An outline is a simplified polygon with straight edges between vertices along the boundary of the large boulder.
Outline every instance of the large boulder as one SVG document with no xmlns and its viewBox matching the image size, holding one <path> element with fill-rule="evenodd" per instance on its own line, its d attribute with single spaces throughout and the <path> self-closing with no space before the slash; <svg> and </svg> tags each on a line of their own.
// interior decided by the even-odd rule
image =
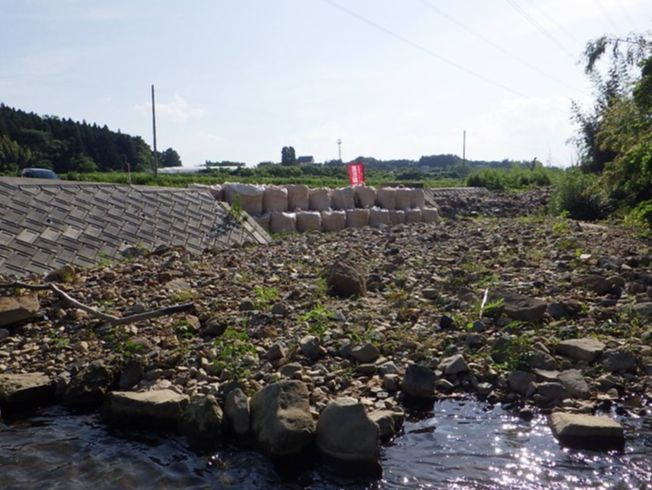
<svg viewBox="0 0 652 490">
<path fill-rule="evenodd" d="M 624 445 L 624 432 L 622 426 L 616 421 L 608 417 L 558 412 L 551 414 L 549 421 L 553 434 L 562 444 L 570 447 L 588 449 L 622 449 Z"/>
<path fill-rule="evenodd" d="M 249 400 L 245 393 L 239 388 L 235 388 L 227 394 L 225 401 L 224 410 L 225 417 L 227 422 L 227 426 L 231 431 L 239 440 L 244 441 L 248 440 L 251 434 L 250 419 L 250 407 Z"/>
<path fill-rule="evenodd" d="M 379 455 L 379 441 L 380 435 L 378 425 L 371 420 L 367 414 L 363 405 L 353 398 L 340 398 L 330 402 L 322 412 L 319 418 L 317 429 L 317 447 L 325 455 L 336 460 L 348 462 L 376 462 Z"/>
<path fill-rule="evenodd" d="M 0 408 L 4 411 L 11 411 L 22 407 L 29 408 L 52 401 L 55 394 L 55 387 L 51 379 L 47 375 L 37 372 L 36 373 L 18 374 L 6 374 L 0 375 Z"/>
<path fill-rule="evenodd" d="M 23 296 L 18 296 L 0 297 L 0 327 L 7 327 L 30 321 L 37 317 L 40 307 L 38 298 L 34 295 L 27 295 Z"/>
<path fill-rule="evenodd" d="M 181 414 L 179 425 L 180 432 L 185 435 L 192 446 L 207 447 L 215 447 L 220 441 L 222 437 L 223 421 L 223 413 L 216 399 L 212 396 L 207 396 L 195 399 L 190 402 Z"/>
<path fill-rule="evenodd" d="M 591 362 L 600 355 L 605 348 L 605 345 L 597 339 L 586 337 L 588 338 L 570 339 L 561 341 L 557 346 L 557 353 L 563 356 L 582 361 Z"/>
<path fill-rule="evenodd" d="M 366 294 L 366 278 L 352 265 L 342 260 L 331 265 L 328 271 L 327 280 L 328 291 L 332 295 L 343 297 L 362 296 Z"/>
<path fill-rule="evenodd" d="M 114 385 L 116 376 L 112 368 L 108 367 L 102 361 L 94 361 L 75 375 L 66 389 L 63 396 L 63 403 L 69 407 L 78 408 L 89 408 L 100 404 L 106 395 Z"/>
<path fill-rule="evenodd" d="M 309 395 L 307 387 L 302 381 L 288 380 L 271 384 L 254 394 L 250 401 L 251 413 L 251 427 L 254 437 L 261 448 L 272 457 L 280 458 L 299 454 L 311 443 L 315 430 L 315 423 L 310 412 L 309 401 Z"/>
<path fill-rule="evenodd" d="M 385 442 L 393 438 L 401 429 L 406 415 L 402 411 L 378 410 L 369 414 L 369 418 L 378 425 L 379 429 L 380 439 Z"/>
<path fill-rule="evenodd" d="M 123 423 L 135 423 L 158 426 L 176 427 L 182 413 L 188 403 L 189 399 L 187 395 L 182 395 L 169 389 L 162 389 L 142 392 L 116 391 L 109 393 L 106 399 L 104 407 L 104 413 L 110 420 Z"/>
<path fill-rule="evenodd" d="M 432 399 L 434 396 L 434 390 L 436 379 L 436 377 L 433 371 L 427 367 L 417 364 L 410 364 L 406 370 L 405 375 L 402 381 L 401 386 L 402 391 L 411 397 L 425 399 Z"/>
<path fill-rule="evenodd" d="M 504 290 L 499 289 L 490 294 L 488 299 L 492 302 L 503 300 L 503 304 L 502 311 L 510 318 L 514 320 L 536 323 L 541 322 L 545 313 L 547 304 L 537 299 Z"/>
</svg>

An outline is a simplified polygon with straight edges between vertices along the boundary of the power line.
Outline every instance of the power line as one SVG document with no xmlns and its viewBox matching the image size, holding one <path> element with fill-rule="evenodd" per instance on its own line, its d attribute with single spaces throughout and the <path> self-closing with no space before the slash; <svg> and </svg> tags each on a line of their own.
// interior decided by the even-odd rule
<svg viewBox="0 0 652 490">
<path fill-rule="evenodd" d="M 563 81 L 551 75 L 524 59 L 507 50 L 488 37 L 468 27 L 433 4 L 428 0 L 420 0 L 424 5 L 433 11 L 456 25 L 463 30 L 499 51 L 505 55 L 513 59 L 541 75 L 557 83 L 573 90 L 576 89 Z"/>
<path fill-rule="evenodd" d="M 607 22 L 614 30 L 614 34 L 617 35 L 617 33 L 621 31 L 620 26 L 615 22 L 611 16 L 609 16 L 604 6 L 600 0 L 595 0 L 595 3 L 598 7 L 602 16 Z"/>
<path fill-rule="evenodd" d="M 537 21 L 532 17 L 516 3 L 512 0 L 505 0 L 509 5 L 532 25 L 543 35 L 547 38 L 564 52 L 568 56 L 575 61 L 575 55 L 569 50 L 560 42 L 552 35 Z"/>
<path fill-rule="evenodd" d="M 585 43 L 580 39 L 571 31 L 567 29 L 561 24 L 556 21 L 552 16 L 548 15 L 542 7 L 540 7 L 536 0 L 529 0 L 542 17 L 544 17 L 548 22 L 554 26 L 568 37 L 581 46 Z"/>
<path fill-rule="evenodd" d="M 638 25 L 630 14 L 629 11 L 622 1 L 623 0 L 619 0 L 619 4 L 624 15 L 624 16 L 635 31 L 639 31 Z"/>
<path fill-rule="evenodd" d="M 343 6 L 332 0 L 321 0 L 325 3 L 341 11 L 363 23 L 368 25 L 398 40 L 403 43 L 455 68 L 515 95 L 519 97 L 526 97 L 524 94 L 501 83 L 485 76 L 479 73 L 445 57 L 440 55 L 428 48 L 410 40 L 399 34 Z"/>
</svg>

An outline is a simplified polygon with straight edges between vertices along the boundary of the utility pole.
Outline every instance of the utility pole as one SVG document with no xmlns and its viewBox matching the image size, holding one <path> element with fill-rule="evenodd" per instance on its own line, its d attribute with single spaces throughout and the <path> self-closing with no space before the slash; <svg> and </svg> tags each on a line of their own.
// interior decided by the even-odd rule
<svg viewBox="0 0 652 490">
<path fill-rule="evenodd" d="M 340 139 L 337 140 L 338 148 L 338 158 L 341 164 L 342 160 L 342 156 L 341 149 L 342 140 Z"/>
<path fill-rule="evenodd" d="M 462 157 L 464 164 L 466 161 L 466 130 L 463 130 L 463 149 L 462 153 L 463 153 Z"/>
<path fill-rule="evenodd" d="M 156 138 L 156 129 L 155 106 L 155 91 L 153 83 L 151 87 L 152 111 L 153 140 L 154 162 L 154 176 L 157 177 L 158 169 L 157 141 Z"/>
</svg>

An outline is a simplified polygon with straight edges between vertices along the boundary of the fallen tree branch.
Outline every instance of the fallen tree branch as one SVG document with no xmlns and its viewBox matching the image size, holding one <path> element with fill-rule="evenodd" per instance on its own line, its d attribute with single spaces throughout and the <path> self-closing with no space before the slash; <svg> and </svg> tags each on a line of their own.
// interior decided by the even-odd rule
<svg viewBox="0 0 652 490">
<path fill-rule="evenodd" d="M 0 289 L 6 289 L 21 288 L 33 290 L 50 290 L 65 302 L 72 306 L 113 325 L 123 325 L 154 318 L 189 311 L 194 308 L 194 303 L 188 303 L 178 304 L 123 317 L 119 317 L 101 312 L 95 308 L 84 304 L 73 298 L 54 283 L 42 284 L 31 284 L 16 281 L 11 283 L 0 283 Z"/>
</svg>

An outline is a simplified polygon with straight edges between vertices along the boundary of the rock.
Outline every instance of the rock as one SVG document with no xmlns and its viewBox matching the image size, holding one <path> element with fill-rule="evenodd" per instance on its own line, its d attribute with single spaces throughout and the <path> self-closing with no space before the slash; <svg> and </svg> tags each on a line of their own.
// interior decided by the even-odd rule
<svg viewBox="0 0 652 490">
<path fill-rule="evenodd" d="M 121 423 L 136 423 L 151 426 L 160 426 L 175 427 L 183 411 L 188 404 L 189 397 L 168 389 L 141 392 L 123 391 L 115 391 L 108 394 L 103 409 L 104 413 L 111 421 Z"/>
<path fill-rule="evenodd" d="M 599 449 L 622 449 L 624 445 L 624 432 L 622 426 L 617 422 L 609 417 L 567 413 L 563 412 L 557 412 L 550 415 L 549 421 L 553 434 L 562 444 L 570 447 L 594 450 Z"/>
<path fill-rule="evenodd" d="M 298 375 L 300 375 L 303 371 L 303 366 L 297 362 L 295 362 L 286 364 L 279 368 L 279 374 L 287 378 L 293 378 Z"/>
<path fill-rule="evenodd" d="M 392 374 L 398 374 L 399 372 L 398 368 L 394 362 L 392 361 L 387 361 L 383 363 L 378 367 L 378 370 L 381 375 Z"/>
<path fill-rule="evenodd" d="M 440 318 L 439 323 L 439 328 L 443 330 L 451 330 L 455 328 L 455 322 L 451 317 L 444 315 Z"/>
<path fill-rule="evenodd" d="M 321 354 L 319 339 L 312 335 L 305 335 L 299 342 L 299 346 L 302 353 L 304 355 L 310 359 L 315 360 L 319 358 Z"/>
<path fill-rule="evenodd" d="M 343 261 L 332 264 L 328 271 L 327 280 L 327 286 L 330 294 L 336 296 L 344 297 L 359 296 L 364 296 L 366 293 L 366 279 L 354 266 Z"/>
<path fill-rule="evenodd" d="M 433 288 L 426 288 L 422 290 L 422 296 L 426 299 L 432 300 L 438 298 L 439 294 L 437 290 Z"/>
<path fill-rule="evenodd" d="M 211 337 L 218 337 L 222 335 L 228 326 L 228 323 L 223 319 L 219 317 L 212 317 L 203 322 L 202 327 L 201 334 Z"/>
<path fill-rule="evenodd" d="M 306 385 L 301 381 L 288 380 L 271 384 L 254 394 L 251 400 L 251 429 L 260 447 L 272 457 L 285 457 L 299 454 L 311 443 L 315 430 L 315 423 L 310 412 L 308 390 Z"/>
<path fill-rule="evenodd" d="M 4 374 L 0 375 L 0 409 L 7 411 L 11 411 L 21 407 L 30 408 L 53 401 L 55 393 L 55 387 L 51 379 L 43 373 L 35 372 L 37 373 L 19 374 Z"/>
<path fill-rule="evenodd" d="M 424 366 L 417 364 L 410 364 L 406 370 L 401 386 L 402 391 L 408 395 L 417 398 L 432 399 L 434 396 L 434 390 L 436 379 L 434 372 L 430 369 Z"/>
<path fill-rule="evenodd" d="M 459 354 L 446 358 L 445 358 L 439 363 L 438 368 L 440 370 L 446 375 L 456 375 L 462 373 L 468 372 L 469 370 L 468 366 L 463 356 Z"/>
<path fill-rule="evenodd" d="M 576 283 L 586 289 L 599 295 L 603 295 L 616 292 L 619 288 L 618 284 L 608 278 L 605 278 L 597 274 L 590 274 L 581 276 L 577 279 Z"/>
<path fill-rule="evenodd" d="M 220 441 L 222 436 L 223 418 L 223 413 L 216 399 L 212 396 L 206 396 L 191 401 L 183 411 L 180 418 L 179 427 L 180 432 L 186 437 L 192 446 L 201 447 L 215 447 Z"/>
<path fill-rule="evenodd" d="M 528 359 L 528 364 L 532 369 L 552 370 L 556 369 L 556 362 L 553 356 L 547 353 L 539 351 L 535 351 Z"/>
<path fill-rule="evenodd" d="M 558 382 L 544 382 L 537 385 L 537 393 L 542 396 L 545 400 L 549 401 L 558 400 L 562 400 L 570 396 L 568 392 L 565 388 L 563 384 Z"/>
<path fill-rule="evenodd" d="M 74 267 L 70 265 L 66 264 L 53 271 L 49 272 L 44 278 L 44 282 L 56 282 L 65 283 L 72 282 L 76 275 Z"/>
<path fill-rule="evenodd" d="M 436 387 L 438 391 L 445 393 L 450 393 L 454 390 L 455 386 L 455 385 L 446 379 L 442 378 L 436 381 L 435 386 Z"/>
<path fill-rule="evenodd" d="M 400 379 L 398 374 L 385 374 L 382 379 L 382 385 L 383 389 L 389 392 L 394 392 L 399 390 L 400 384 Z"/>
<path fill-rule="evenodd" d="M 577 339 L 570 339 L 561 341 L 557 346 L 557 353 L 564 356 L 577 360 L 592 362 L 604 350 L 605 346 L 603 343 L 593 338 L 581 338 Z"/>
<path fill-rule="evenodd" d="M 514 320 L 536 323 L 541 322 L 545 313 L 547 307 L 546 303 L 534 298 L 499 289 L 489 295 L 489 301 L 494 302 L 501 299 L 504 301 L 503 312 L 509 317 Z"/>
<path fill-rule="evenodd" d="M 0 341 L 10 336 L 10 331 L 4 328 L 0 328 Z"/>
<path fill-rule="evenodd" d="M 75 375 L 68 386 L 63 396 L 63 403 L 68 406 L 76 408 L 85 408 L 100 404 L 105 396 L 112 387 L 115 381 L 115 373 L 101 361 L 94 361 Z"/>
<path fill-rule="evenodd" d="M 380 351 L 373 343 L 368 342 L 363 345 L 352 349 L 351 352 L 351 356 L 357 361 L 361 363 L 372 363 L 376 361 L 380 356 Z"/>
<path fill-rule="evenodd" d="M 319 418 L 316 441 L 318 449 L 327 456 L 339 461 L 352 462 L 376 462 L 379 456 L 379 445 L 380 431 L 378 425 L 370 419 L 365 410 L 364 405 L 352 398 L 339 398 L 330 402 L 322 412 Z"/>
<path fill-rule="evenodd" d="M 637 315 L 643 318 L 648 319 L 652 319 L 652 302 L 642 302 L 634 305 L 634 310 Z"/>
<path fill-rule="evenodd" d="M 26 296 L 6 297 L 0 297 L 0 327 L 7 327 L 19 324 L 35 319 L 38 314 L 40 306 L 38 298 L 34 295 L 24 295 Z"/>
<path fill-rule="evenodd" d="M 388 410 L 378 410 L 369 414 L 369 418 L 379 426 L 379 433 L 381 441 L 386 442 L 390 440 L 401 430 L 405 416 L 404 412 L 400 412 Z"/>
<path fill-rule="evenodd" d="M 250 427 L 250 410 L 249 399 L 240 388 L 235 388 L 227 394 L 224 407 L 224 412 L 226 420 L 230 429 L 240 441 L 247 440 L 250 436 L 251 432 Z"/>
<path fill-rule="evenodd" d="M 559 373 L 558 378 L 566 390 L 569 392 L 571 396 L 581 398 L 588 398 L 590 394 L 590 389 L 580 371 L 576 369 L 569 369 Z"/>
<path fill-rule="evenodd" d="M 510 373 L 507 379 L 508 385 L 511 391 L 518 393 L 527 398 L 533 394 L 536 388 L 534 384 L 535 377 L 533 374 L 518 370 L 515 370 Z"/>
<path fill-rule="evenodd" d="M 268 361 L 272 362 L 276 361 L 285 357 L 286 353 L 286 349 L 282 344 L 277 342 L 272 345 L 263 356 Z"/>
<path fill-rule="evenodd" d="M 120 390 L 128 390 L 138 383 L 144 377 L 144 365 L 142 361 L 138 359 L 129 359 L 126 363 L 121 372 L 118 385 Z"/>
<path fill-rule="evenodd" d="M 280 302 L 276 302 L 278 303 L 273 304 L 271 309 L 271 313 L 272 315 L 281 316 L 287 316 L 289 310 L 288 306 L 284 303 Z"/>
<path fill-rule="evenodd" d="M 630 352 L 626 350 L 620 349 L 618 350 L 608 350 L 603 352 L 600 362 L 605 369 L 611 372 L 636 372 L 637 362 L 636 357 Z"/>
</svg>

